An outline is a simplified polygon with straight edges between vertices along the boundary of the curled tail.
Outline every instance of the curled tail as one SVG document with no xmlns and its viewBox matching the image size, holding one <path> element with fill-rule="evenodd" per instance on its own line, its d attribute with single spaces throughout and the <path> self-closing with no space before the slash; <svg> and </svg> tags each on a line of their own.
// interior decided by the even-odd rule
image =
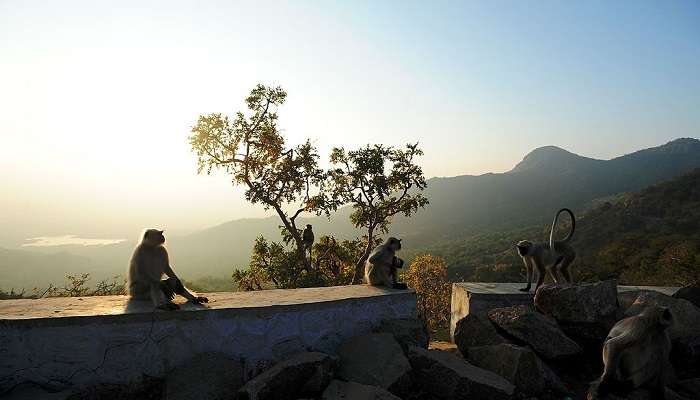
<svg viewBox="0 0 700 400">
<path fill-rule="evenodd" d="M 569 241 L 572 237 L 575 230 L 576 221 L 573 213 L 570 209 L 566 208 L 562 208 L 557 212 L 553 221 L 552 226 L 550 232 L 549 245 L 550 243 L 550 249 L 554 249 L 554 234 L 556 226 L 558 221 L 559 215 L 563 212 L 568 213 L 571 219 L 571 229 L 569 233 L 561 242 L 565 243 Z"/>
</svg>

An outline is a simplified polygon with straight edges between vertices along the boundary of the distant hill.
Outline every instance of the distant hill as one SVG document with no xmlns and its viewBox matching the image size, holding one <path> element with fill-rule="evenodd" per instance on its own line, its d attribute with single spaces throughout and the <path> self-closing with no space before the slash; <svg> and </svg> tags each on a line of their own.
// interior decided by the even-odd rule
<svg viewBox="0 0 700 400">
<path fill-rule="evenodd" d="M 535 226 L 543 226 L 550 221 L 555 210 L 564 206 L 574 209 L 578 215 L 610 197 L 637 190 L 678 176 L 700 167 L 700 140 L 685 138 L 609 160 L 599 160 L 583 157 L 554 146 L 541 147 L 530 152 L 511 171 L 473 176 L 469 175 L 429 179 L 426 194 L 431 204 L 410 219 L 396 218 L 390 232 L 404 238 L 406 256 L 414 255 L 427 250 L 451 256 L 450 266 L 465 269 L 472 253 L 493 245 L 492 237 L 510 240 L 509 232 L 529 232 Z M 234 267 L 247 265 L 254 238 L 260 235 L 279 241 L 278 218 L 272 217 L 260 219 L 245 219 L 232 221 L 188 235 L 167 238 L 174 266 L 185 277 L 215 276 L 228 277 Z M 126 242 L 117 245 L 101 246 L 73 246 L 56 249 L 36 249 L 42 252 L 59 250 L 87 258 L 86 264 L 103 277 L 124 271 L 134 243 Z M 317 236 L 329 234 L 347 238 L 362 234 L 348 222 L 349 208 L 340 210 L 330 221 L 322 217 L 303 218 L 300 225 L 312 223 Z M 22 269 L 27 276 L 34 276 L 36 264 L 15 258 L 12 265 Z M 80 272 L 78 267 L 68 269 L 62 264 L 54 263 L 39 269 L 55 268 L 65 272 Z M 480 263 L 496 259 L 491 251 Z M 0 266 L 9 265 L 0 254 Z M 0 289 L 8 286 L 0 278 Z"/>
<path fill-rule="evenodd" d="M 666 182 L 656 184 L 637 192 L 620 195 L 589 210 L 578 218 L 576 231 L 572 243 L 579 256 L 573 265 L 578 280 L 595 280 L 614 277 L 627 284 L 652 285 L 684 285 L 700 279 L 700 168 L 689 173 Z M 538 224 L 503 232 L 475 234 L 464 239 L 444 243 L 425 249 L 431 253 L 441 255 L 447 259 L 450 266 L 450 273 L 453 279 L 503 281 L 522 280 L 522 262 L 516 254 L 513 244 L 522 239 L 545 241 L 549 231 L 549 224 Z"/>
</svg>

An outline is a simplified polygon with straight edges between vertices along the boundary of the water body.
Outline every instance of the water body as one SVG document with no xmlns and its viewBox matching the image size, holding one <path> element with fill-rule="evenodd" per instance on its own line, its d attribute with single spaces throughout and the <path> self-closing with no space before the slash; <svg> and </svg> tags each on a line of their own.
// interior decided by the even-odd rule
<svg viewBox="0 0 700 400">
<path fill-rule="evenodd" d="M 60 246 L 71 245 L 94 246 L 117 244 L 126 241 L 126 239 L 108 239 L 88 238 L 84 238 L 73 235 L 62 235 L 58 236 L 46 236 L 30 238 L 25 239 L 25 243 L 22 244 L 23 247 L 41 247 Z"/>
</svg>

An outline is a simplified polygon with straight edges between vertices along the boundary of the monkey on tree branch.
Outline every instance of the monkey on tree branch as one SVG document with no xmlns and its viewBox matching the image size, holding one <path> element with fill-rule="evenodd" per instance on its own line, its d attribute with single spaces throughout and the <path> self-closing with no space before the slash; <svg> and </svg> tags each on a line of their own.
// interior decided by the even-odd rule
<svg viewBox="0 0 700 400">
<path fill-rule="evenodd" d="M 245 186 L 245 198 L 253 204 L 261 204 L 267 210 L 272 209 L 277 213 L 284 227 L 291 235 L 295 245 L 298 261 L 306 269 L 310 269 L 310 263 L 305 255 L 307 247 L 302 236 L 301 230 L 297 228 L 296 220 L 302 212 L 328 215 L 337 205 L 327 201 L 318 188 L 326 177 L 324 171 L 318 167 L 318 151 L 308 140 L 302 144 L 288 148 L 277 126 L 277 107 L 284 103 L 287 95 L 283 88 L 257 85 L 246 99 L 249 115 L 237 111 L 233 119 L 218 113 L 200 116 L 189 138 L 190 145 L 198 158 L 198 172 L 210 173 L 214 169 L 222 169 L 232 176 L 232 184 Z M 291 212 L 286 209 L 296 204 Z"/>
<path fill-rule="evenodd" d="M 395 215 L 400 214 L 408 217 L 427 205 L 429 200 L 421 193 L 427 186 L 421 167 L 415 163 L 415 159 L 423 154 L 417 143 L 406 145 L 405 149 L 396 148 L 379 144 L 371 145 L 352 151 L 347 151 L 343 148 L 334 148 L 329 159 L 335 168 L 328 172 L 329 179 L 322 184 L 332 202 L 339 204 L 350 203 L 353 209 L 351 221 L 355 227 L 366 229 L 366 244 L 355 264 L 353 283 L 360 283 L 363 277 L 365 264 L 375 244 L 375 235 L 388 233 L 390 223 Z"/>
</svg>

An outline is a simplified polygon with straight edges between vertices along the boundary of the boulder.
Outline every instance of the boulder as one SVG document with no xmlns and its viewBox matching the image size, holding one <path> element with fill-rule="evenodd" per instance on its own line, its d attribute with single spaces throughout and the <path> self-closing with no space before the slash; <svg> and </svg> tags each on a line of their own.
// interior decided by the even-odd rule
<svg viewBox="0 0 700 400">
<path fill-rule="evenodd" d="M 534 298 L 535 307 L 538 311 L 555 319 L 564 332 L 571 336 L 589 339 L 597 339 L 601 340 L 605 338 L 617 319 L 618 300 L 617 295 L 617 282 L 613 279 L 599 282 L 574 285 L 543 285 L 537 291 Z"/>
<path fill-rule="evenodd" d="M 686 286 L 677 290 L 672 296 L 673 297 L 679 299 L 683 299 L 690 302 L 697 307 L 700 308 L 700 287 L 696 286 Z"/>
<path fill-rule="evenodd" d="M 201 353 L 168 373 L 165 379 L 165 398 L 174 400 L 198 398 L 204 400 L 222 400 L 231 398 L 231 394 L 236 392 L 243 384 L 243 375 L 240 362 L 231 359 L 222 353 Z"/>
<path fill-rule="evenodd" d="M 401 347 L 392 334 L 386 333 L 375 333 L 373 334 L 364 334 L 350 339 L 341 345 L 338 351 L 340 362 L 338 375 L 342 380 L 380 387 L 400 396 L 407 393 L 411 384 L 410 379 L 411 367 Z"/>
<path fill-rule="evenodd" d="M 493 309 L 488 314 L 488 318 L 508 335 L 530 346 L 538 354 L 548 360 L 559 359 L 575 355 L 581 352 L 581 347 L 562 332 L 555 320 L 535 311 L 529 306 L 520 306 Z"/>
<path fill-rule="evenodd" d="M 401 346 L 405 353 L 410 346 L 427 348 L 430 340 L 429 333 L 427 326 L 423 320 L 416 318 L 407 318 L 403 319 L 394 319 L 384 320 L 375 331 L 378 333 L 388 333 L 392 334 Z"/>
<path fill-rule="evenodd" d="M 296 399 L 303 396 L 317 397 L 332 379 L 337 360 L 326 354 L 317 352 L 303 352 L 295 355 L 284 361 L 278 363 L 249 381 L 238 391 L 237 398 L 242 400 L 287 399 Z"/>
<path fill-rule="evenodd" d="M 516 387 L 518 392 L 528 396 L 536 396 L 548 390 L 558 393 L 566 393 L 566 389 L 561 381 L 551 369 L 539 359 L 535 353 L 530 349 L 510 344 L 489 345 L 491 346 L 470 347 L 466 357 L 471 364 L 495 373 L 506 379 Z"/>
<path fill-rule="evenodd" d="M 333 380 L 323 393 L 322 400 L 402 400 L 385 389 L 383 389 L 376 386 L 365 385 L 353 382 L 345 382 L 337 380 Z"/>
<path fill-rule="evenodd" d="M 627 310 L 625 314 L 626 317 L 637 315 L 648 305 L 658 305 L 668 307 L 672 312 L 674 319 L 674 323 L 669 329 L 669 334 L 672 340 L 679 338 L 700 336 L 700 310 L 687 300 L 676 298 L 656 292 L 643 292 L 637 297 L 632 305 Z"/>
<path fill-rule="evenodd" d="M 685 337 L 679 338 L 673 341 L 673 345 L 670 356 L 670 360 L 675 367 L 677 371 L 691 371 L 700 369 L 700 336 L 696 336 L 692 337 Z"/>
<path fill-rule="evenodd" d="M 2 398 L 6 400 L 66 400 L 70 399 L 71 396 L 75 394 L 73 391 L 69 390 L 61 392 L 50 392 L 38 386 L 30 384 L 23 384 L 14 388 L 11 392 L 2 394 Z"/>
<path fill-rule="evenodd" d="M 409 359 L 414 371 L 414 378 L 417 385 L 433 397 L 450 400 L 455 399 L 478 399 L 503 400 L 512 398 L 515 389 L 513 385 L 502 377 L 492 372 L 472 365 L 459 356 L 438 350 L 427 350 L 412 346 L 409 350 Z"/>
<path fill-rule="evenodd" d="M 677 382 L 675 387 L 678 393 L 686 397 L 693 399 L 700 399 L 700 378 L 694 378 L 692 379 L 688 379 Z"/>
<path fill-rule="evenodd" d="M 457 322 L 454 334 L 454 341 L 461 352 L 466 355 L 469 347 L 492 345 L 507 343 L 508 341 L 499 334 L 496 329 L 488 318 L 481 315 L 469 314 Z"/>
</svg>

